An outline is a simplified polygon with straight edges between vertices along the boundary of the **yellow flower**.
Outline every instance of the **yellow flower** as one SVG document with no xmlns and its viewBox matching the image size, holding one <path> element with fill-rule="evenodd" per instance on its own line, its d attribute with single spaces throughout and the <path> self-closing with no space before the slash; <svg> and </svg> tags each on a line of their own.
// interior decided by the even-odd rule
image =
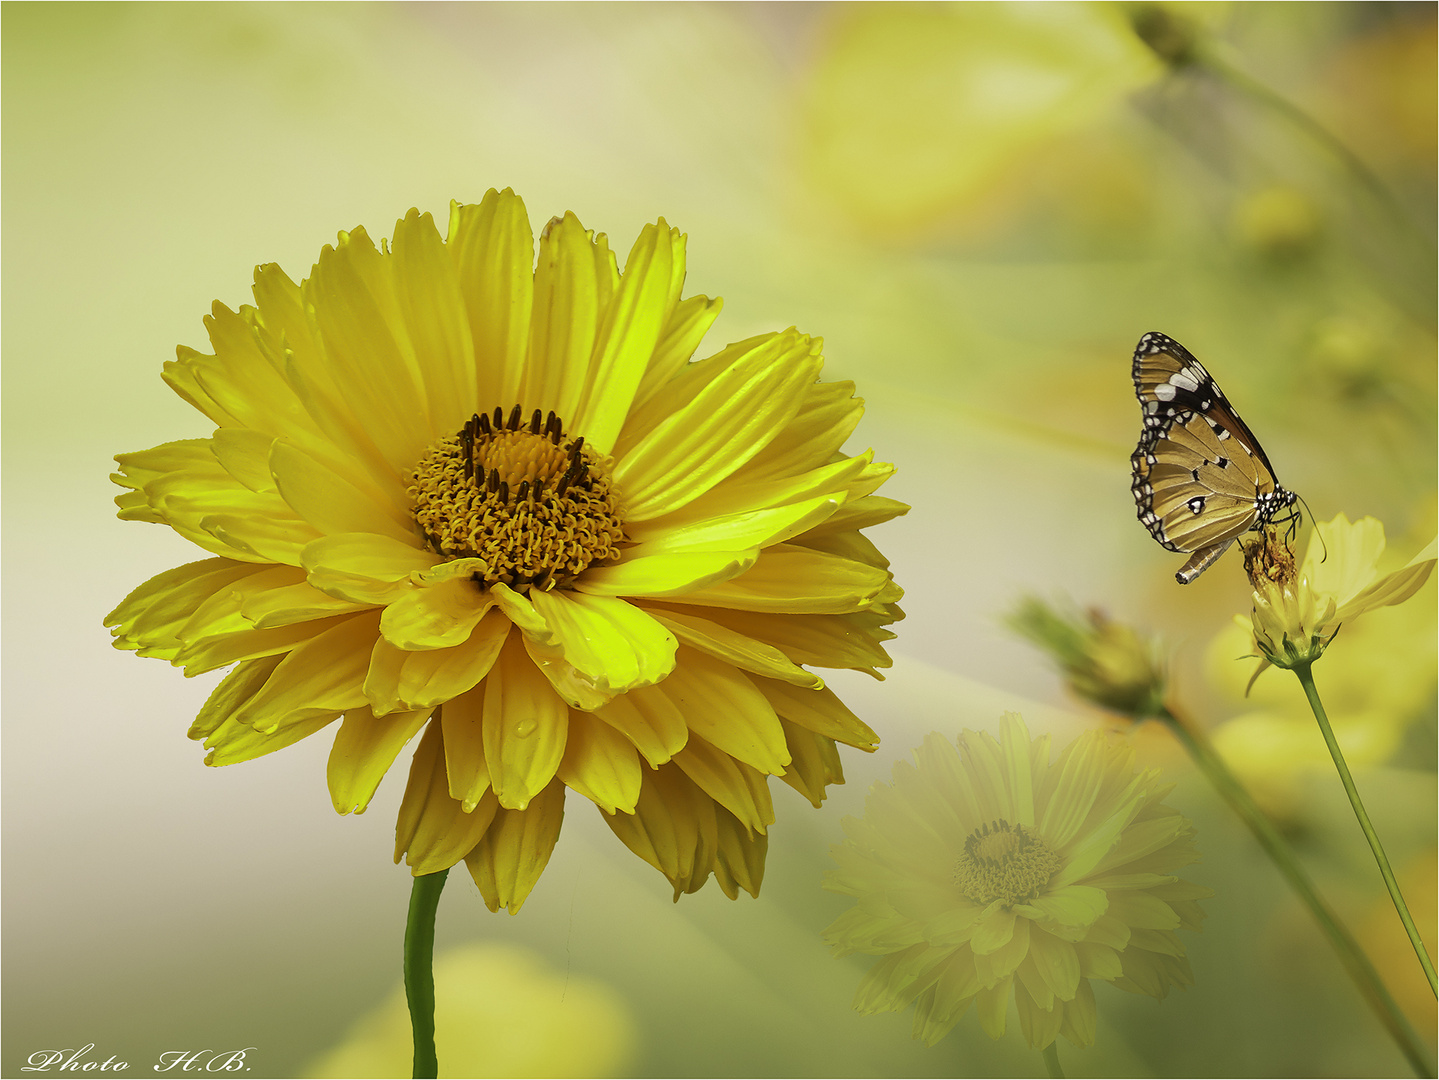
<svg viewBox="0 0 1439 1080">
<path fill-rule="evenodd" d="M 1271 664 L 1287 669 L 1319 659 L 1343 623 L 1380 607 L 1401 603 L 1411 597 L 1427 580 L 1435 564 L 1437 540 L 1399 570 L 1380 578 L 1376 567 L 1386 545 L 1383 524 L 1369 516 L 1351 524 L 1342 512 L 1330 522 L 1317 523 L 1301 567 L 1296 571 L 1286 542 L 1272 526 L 1254 540 L 1244 541 L 1246 564 L 1254 590 L 1251 625 L 1256 649 L 1262 658 L 1254 678 Z"/>
<path fill-rule="evenodd" d="M 804 665 L 868 670 L 887 665 L 885 626 L 903 616 L 885 558 L 859 531 L 908 510 L 873 493 L 894 468 L 839 450 L 863 413 L 851 383 L 820 383 L 820 342 L 793 329 L 752 337 L 690 362 L 721 304 L 701 295 L 683 299 L 685 237 L 661 220 L 641 231 L 621 274 L 604 235 L 587 232 L 571 213 L 549 222 L 535 250 L 523 201 L 492 189 L 479 205 L 454 205 L 443 241 L 430 217 L 412 210 L 378 249 L 361 228 L 340 236 L 298 286 L 273 263 L 255 271 L 255 307 L 214 307 L 207 324 L 214 355 L 180 348 L 165 381 L 218 426 L 213 435 L 119 456 L 120 517 L 166 524 L 216 557 L 168 570 L 140 586 L 107 618 L 118 647 L 169 660 L 190 676 L 234 664 L 190 728 L 219 766 L 276 751 L 340 719 L 327 774 L 335 810 L 362 812 L 403 746 L 422 730 L 399 815 L 396 850 L 419 876 L 465 860 L 489 907 L 517 910 L 547 862 L 560 828 L 567 787 L 596 803 L 621 841 L 688 893 L 714 875 L 728 895 L 759 890 L 772 808 L 767 777 L 778 776 L 819 806 L 827 784 L 843 781 L 835 741 L 872 750 L 878 739 Z"/>
<path fill-rule="evenodd" d="M 1096 1007 L 1091 978 L 1159 998 L 1194 981 L 1176 929 L 1199 930 L 1203 914 L 1197 902 L 1212 891 L 1175 877 L 1175 871 L 1197 859 L 1190 822 L 1161 802 L 1173 786 L 1159 783 L 1157 771 L 1135 773 L 1133 749 L 1096 731 L 1078 737 L 1051 763 L 1048 735 L 1032 740 L 1020 716 L 1006 713 L 1000 738 L 965 730 L 956 745 L 935 732 L 914 752 L 917 764 L 896 763 L 891 786 L 878 782 L 870 790 L 863 819 L 845 819 L 848 840 L 832 849 L 840 868 L 829 873 L 825 888 L 855 897 L 858 903 L 825 931 L 837 955 L 859 952 L 885 956 L 863 979 L 854 1006 L 864 1014 L 915 1007 L 914 1036 L 931 1045 L 946 1034 L 974 1001 L 981 1026 L 993 1039 L 1002 1036 L 1011 991 L 1027 1042 L 1044 1049 L 1061 1034 L 1080 1047 L 1094 1043 Z"/>
</svg>

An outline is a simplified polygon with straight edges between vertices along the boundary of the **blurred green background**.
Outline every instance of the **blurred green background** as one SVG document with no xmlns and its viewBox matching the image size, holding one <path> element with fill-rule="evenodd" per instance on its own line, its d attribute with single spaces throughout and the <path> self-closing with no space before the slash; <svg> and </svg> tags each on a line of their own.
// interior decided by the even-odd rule
<svg viewBox="0 0 1439 1080">
<path fill-rule="evenodd" d="M 889 681 L 831 681 L 885 740 L 875 756 L 845 753 L 849 780 L 818 813 L 781 787 L 762 897 L 731 904 L 712 886 L 674 906 L 665 880 L 627 853 L 577 796 L 552 864 L 519 917 L 490 915 L 461 873 L 440 906 L 439 948 L 461 950 L 476 1023 L 497 1031 L 458 1072 L 474 1075 L 1031 1075 L 1042 1067 L 1015 1030 L 995 1044 L 969 1018 L 933 1050 L 909 1040 L 910 1016 L 856 1017 L 848 1004 L 866 962 L 830 960 L 818 934 L 847 904 L 819 888 L 841 820 L 928 730 L 990 725 L 1008 708 L 1063 740 L 1103 718 L 1068 703 L 1044 661 L 1000 627 L 1020 595 L 1066 596 L 1166 636 L 1180 699 L 1211 727 L 1432 1040 L 1435 1012 L 1293 679 L 1272 671 L 1245 700 L 1246 642 L 1228 632 L 1249 597 L 1235 554 L 1187 589 L 1133 516 L 1127 461 L 1139 428 L 1128 357 L 1143 331 L 1169 332 L 1205 361 L 1315 515 L 1379 516 L 1399 564 L 1435 535 L 1435 8 L 1434 4 L 206 4 L 3 4 L 4 702 L 4 1075 L 35 1051 L 93 1045 L 146 1074 L 163 1051 L 249 1048 L 250 1076 L 351 1069 L 341 1043 L 395 1028 L 375 1011 L 396 991 L 408 876 L 390 863 L 397 776 L 360 819 L 334 816 L 324 786 L 324 737 L 244 766 L 209 771 L 183 732 L 213 683 L 111 650 L 100 618 L 139 580 L 195 555 L 175 535 L 114 520 L 109 456 L 210 431 L 158 378 L 176 343 L 206 347 L 200 320 L 212 300 L 246 303 L 252 265 L 277 260 L 298 280 L 339 228 L 385 233 L 411 205 L 431 212 L 513 185 L 536 226 L 569 209 L 622 250 L 659 214 L 690 234 L 688 288 L 726 299 L 706 349 L 789 324 L 826 337 L 827 377 L 856 379 L 869 408 L 853 444 L 901 467 L 884 491 L 915 510 L 874 533 L 908 594 Z M 1187 938 L 1198 985 L 1161 1003 L 1099 987 L 1099 1045 L 1060 1051 L 1069 1075 L 1398 1075 L 1405 1067 L 1269 864 L 1161 731 L 1138 731 L 1142 755 L 1179 782 L 1169 801 L 1196 820 L 1203 860 L 1189 876 L 1216 889 L 1205 933 Z M 1435 586 L 1348 629 L 1316 671 L 1372 812 L 1432 941 L 1435 905 Z"/>
</svg>

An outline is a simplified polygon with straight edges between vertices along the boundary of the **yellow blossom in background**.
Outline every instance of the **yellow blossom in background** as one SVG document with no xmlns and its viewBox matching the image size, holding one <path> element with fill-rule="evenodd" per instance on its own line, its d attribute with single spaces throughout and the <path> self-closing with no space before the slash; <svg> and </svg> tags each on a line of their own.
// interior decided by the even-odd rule
<svg viewBox="0 0 1439 1080">
<path fill-rule="evenodd" d="M 594 980 L 553 971 L 535 954 L 516 946 L 484 943 L 451 949 L 436 956 L 433 969 L 436 992 L 435 1035 L 442 1076 L 593 1077 L 625 1075 L 637 1041 L 634 1022 L 623 1000 L 612 988 Z M 305 1075 L 314 1078 L 379 1078 L 411 1075 L 412 1036 L 404 989 L 401 985 L 378 1007 L 357 1019 L 342 1042 L 311 1065 Z"/>
<path fill-rule="evenodd" d="M 619 839 L 688 893 L 714 874 L 727 895 L 758 891 L 773 811 L 767 778 L 777 775 L 816 805 L 842 776 L 835 741 L 872 750 L 878 739 L 805 665 L 869 670 L 888 665 L 886 625 L 903 616 L 886 560 L 859 530 L 905 512 L 905 505 L 873 495 L 894 468 L 840 451 L 863 412 L 852 383 L 820 383 L 820 341 L 793 329 L 758 335 L 691 362 L 721 303 L 700 295 L 683 298 L 685 237 L 662 220 L 643 229 L 621 272 L 606 239 L 567 214 L 544 228 L 538 250 L 520 197 L 491 190 L 479 205 L 453 205 L 447 238 L 413 209 L 378 248 L 361 228 L 341 235 L 298 286 L 275 264 L 256 268 L 253 307 L 215 306 L 206 323 L 214 354 L 182 348 L 164 379 L 217 426 L 214 435 L 118 456 L 121 518 L 167 524 L 214 556 L 162 573 L 139 587 L 107 618 L 118 647 L 169 660 L 190 676 L 232 665 L 189 731 L 221 766 L 275 752 L 342 719 L 329 757 L 328 786 L 337 812 L 362 812 L 404 745 L 421 732 L 399 815 L 396 852 L 421 876 L 465 860 L 489 907 L 517 911 L 545 866 L 559 832 L 568 788 L 596 804 Z"/>
<path fill-rule="evenodd" d="M 1288 668 L 1318 660 L 1343 623 L 1369 611 L 1408 600 L 1425 582 L 1436 564 L 1436 540 L 1399 570 L 1380 578 L 1377 565 L 1385 546 L 1384 525 L 1369 516 L 1352 525 L 1342 513 L 1329 522 L 1317 523 L 1301 567 L 1296 571 L 1286 543 L 1271 526 L 1256 540 L 1245 542 L 1246 564 L 1255 591 L 1250 622 L 1255 648 L 1262 658 L 1255 677 L 1271 664 Z"/>
<path fill-rule="evenodd" d="M 884 957 L 863 978 L 854 1007 L 865 1014 L 915 1007 L 914 1036 L 931 1045 L 944 1036 L 974 1003 L 981 1026 L 993 1039 L 1002 1036 L 1012 996 L 1026 1041 L 1044 1049 L 1060 1034 L 1079 1047 L 1094 1043 L 1096 1026 L 1095 979 L 1159 998 L 1194 981 L 1176 930 L 1198 930 L 1204 915 L 1197 901 L 1213 892 L 1176 876 L 1176 871 L 1197 860 L 1191 823 L 1162 801 L 1173 785 L 1160 784 L 1157 771 L 1135 772 L 1133 748 L 1096 731 L 1080 736 L 1051 761 L 1049 735 L 1032 739 L 1020 716 L 1005 714 L 1000 737 L 966 730 L 955 744 L 935 732 L 914 753 L 916 764 L 896 763 L 891 784 L 873 784 L 862 819 L 846 818 L 847 841 L 831 850 L 840 867 L 828 873 L 825 887 L 857 901 L 824 932 L 836 954 L 865 953 Z"/>
<path fill-rule="evenodd" d="M 1102 128 L 1130 92 L 1157 78 L 1163 67 L 1136 36 L 1118 6 L 962 4 L 957 5 L 859 4 L 833 7 L 807 87 L 802 113 L 803 163 L 814 195 L 861 229 L 891 243 L 913 237 L 928 243 L 948 230 L 983 236 L 1034 212 L 1034 204 L 1059 203 L 1064 214 L 1091 219 L 1095 232 L 1128 227 L 1149 196 L 1130 148 Z"/>
</svg>

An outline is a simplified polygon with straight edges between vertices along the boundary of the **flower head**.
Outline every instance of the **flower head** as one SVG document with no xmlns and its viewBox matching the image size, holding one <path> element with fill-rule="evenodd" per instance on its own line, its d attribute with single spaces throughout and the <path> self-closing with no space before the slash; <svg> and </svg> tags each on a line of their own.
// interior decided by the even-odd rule
<svg viewBox="0 0 1439 1080">
<path fill-rule="evenodd" d="M 854 999 L 859 1012 L 898 1011 L 915 1004 L 914 1036 L 932 1045 L 948 1032 L 974 1001 L 982 1027 L 995 1039 L 1002 1035 L 1012 992 L 1025 1037 L 1036 1049 L 1049 1046 L 1060 1033 L 1080 1047 L 1094 1042 L 1096 1007 L 1090 979 L 1109 981 L 1122 989 L 1163 998 L 1171 986 L 1193 983 L 1176 929 L 1198 930 L 1204 914 L 1196 901 L 1213 893 L 1174 874 L 1197 859 L 1190 822 L 1161 802 L 1173 785 L 1159 784 L 1157 772 L 1135 773 L 1133 750 L 1097 731 L 1080 736 L 1051 762 L 1048 735 L 1033 740 L 1019 715 L 1005 714 L 1000 738 L 965 730 L 956 744 L 934 733 L 914 752 L 916 764 L 896 763 L 892 783 L 872 786 L 863 819 L 845 819 L 848 840 L 832 849 L 839 867 L 827 876 L 826 888 L 855 897 L 857 903 L 825 931 L 837 955 L 861 952 L 885 957 L 867 974 Z"/>
<path fill-rule="evenodd" d="M 1380 607 L 1401 603 L 1413 595 L 1426 581 L 1436 562 L 1436 541 L 1399 570 L 1380 578 L 1376 567 L 1386 545 L 1383 524 L 1368 516 L 1353 524 L 1342 513 L 1329 522 L 1317 523 L 1301 566 L 1297 570 L 1287 542 L 1275 527 L 1267 527 L 1256 539 L 1243 541 L 1246 567 L 1254 590 L 1251 625 L 1256 650 L 1262 658 L 1255 677 L 1271 664 L 1287 669 L 1310 663 L 1321 656 L 1343 623 Z"/>
<path fill-rule="evenodd" d="M 1038 599 L 1024 600 L 1009 620 L 1009 625 L 1053 658 L 1064 673 L 1073 694 L 1102 707 L 1137 720 L 1155 715 L 1162 708 L 1166 689 L 1166 675 L 1156 642 L 1144 640 L 1132 627 L 1111 620 L 1104 612 L 1092 608 L 1084 617 L 1064 614 Z"/>
<path fill-rule="evenodd" d="M 119 456 L 120 517 L 166 524 L 215 556 L 167 571 L 138 587 L 107 619 L 119 647 L 170 660 L 191 676 L 233 664 L 190 728 L 216 766 L 261 757 L 339 721 L 327 776 L 336 810 L 362 812 L 404 745 L 422 731 L 399 814 L 396 855 L 422 875 L 465 860 L 490 908 L 518 909 L 550 857 L 569 788 L 595 803 L 623 842 L 687 893 L 714 875 L 728 895 L 759 889 L 772 807 L 767 777 L 778 776 L 819 806 L 827 784 L 843 781 L 835 741 L 872 750 L 878 739 L 805 665 L 869 670 L 890 663 L 882 647 L 901 595 L 880 552 L 858 531 L 908 509 L 873 493 L 894 469 L 840 449 L 863 411 L 850 383 L 820 383 L 820 341 L 792 329 L 741 340 L 696 363 L 690 360 L 721 306 L 703 295 L 683 298 L 685 237 L 661 220 L 643 229 L 621 273 L 604 235 L 587 232 L 571 213 L 549 222 L 535 248 L 523 201 L 492 189 L 478 205 L 453 205 L 447 238 L 414 209 L 378 249 L 361 228 L 341 235 L 298 286 L 273 263 L 256 269 L 253 305 L 235 312 L 217 303 L 206 323 L 214 354 L 180 348 L 164 379 L 217 426 L 213 435 Z"/>
</svg>

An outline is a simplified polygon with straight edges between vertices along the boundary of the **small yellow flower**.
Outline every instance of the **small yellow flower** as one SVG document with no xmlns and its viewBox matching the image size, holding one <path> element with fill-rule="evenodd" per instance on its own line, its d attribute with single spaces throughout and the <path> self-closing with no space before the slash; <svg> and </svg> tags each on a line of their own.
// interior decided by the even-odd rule
<svg viewBox="0 0 1439 1080">
<path fill-rule="evenodd" d="M 890 663 L 882 647 L 901 595 L 881 553 L 858 531 L 908 510 L 873 493 L 894 468 L 840 451 L 863 411 L 850 383 L 820 383 L 820 341 L 792 329 L 750 338 L 691 362 L 721 302 L 682 294 L 686 238 L 662 220 L 643 229 L 621 273 L 607 240 L 567 214 L 548 223 L 536 249 L 524 203 L 510 191 L 490 191 L 479 205 L 453 205 L 447 238 L 414 209 L 378 249 L 361 228 L 340 237 L 298 286 L 273 263 L 256 269 L 253 307 L 215 307 L 207 323 L 213 356 L 182 347 L 164 379 L 217 426 L 214 435 L 118 456 L 121 518 L 166 524 L 215 556 L 165 572 L 138 587 L 108 618 L 117 647 L 168 660 L 193 675 L 233 665 L 190 728 L 218 766 L 274 752 L 341 719 L 328 764 L 329 790 L 338 813 L 362 812 L 404 745 L 422 731 L 400 811 L 396 853 L 420 876 L 465 860 L 489 907 L 517 911 L 545 866 L 559 832 L 568 788 L 595 803 L 621 841 L 671 879 L 677 897 L 715 876 L 728 895 L 759 890 L 772 811 L 768 777 L 778 776 L 818 806 L 828 784 L 843 781 L 835 741 L 872 750 L 878 739 L 805 665 L 870 670 Z"/>
<path fill-rule="evenodd" d="M 1191 823 L 1161 801 L 1171 789 L 1154 771 L 1135 773 L 1133 749 L 1096 731 L 1077 738 L 1051 763 L 1048 735 L 1033 740 L 1019 715 L 1005 714 L 1000 738 L 965 730 L 956 744 L 935 733 L 915 753 L 916 764 L 896 763 L 891 786 L 877 781 L 868 795 L 863 819 L 846 819 L 847 840 L 831 850 L 840 867 L 827 875 L 826 887 L 857 901 L 824 932 L 837 955 L 859 952 L 883 956 L 856 993 L 855 1008 L 866 1014 L 915 1006 L 914 1036 L 932 1046 L 975 1004 L 982 1028 L 995 1039 L 1002 1036 L 1011 993 L 1028 1043 L 1041 1050 L 1062 1034 L 1079 1047 L 1093 1044 L 1097 1017 L 1092 978 L 1158 998 L 1194 980 L 1175 930 L 1198 930 L 1204 914 L 1196 901 L 1213 893 L 1174 874 L 1197 858 Z"/>
<path fill-rule="evenodd" d="M 1074 694 L 1101 707 L 1138 720 L 1156 715 L 1163 707 L 1167 678 L 1157 644 L 1140 636 L 1132 627 L 1110 620 L 1104 612 L 1093 608 L 1083 618 L 1062 613 L 1034 598 L 1023 601 L 1009 621 L 1010 626 L 1056 660 Z"/>
<path fill-rule="evenodd" d="M 1386 545 L 1383 524 L 1369 516 L 1351 524 L 1342 512 L 1330 522 L 1317 523 L 1301 566 L 1296 571 L 1292 554 L 1278 530 L 1269 526 L 1257 539 L 1242 541 L 1254 594 L 1250 624 L 1256 649 L 1262 659 L 1254 678 L 1271 664 L 1287 669 L 1317 661 L 1344 623 L 1376 608 L 1401 603 L 1415 594 L 1435 568 L 1437 542 L 1432 542 L 1403 568 L 1380 578 L 1376 567 Z"/>
</svg>

